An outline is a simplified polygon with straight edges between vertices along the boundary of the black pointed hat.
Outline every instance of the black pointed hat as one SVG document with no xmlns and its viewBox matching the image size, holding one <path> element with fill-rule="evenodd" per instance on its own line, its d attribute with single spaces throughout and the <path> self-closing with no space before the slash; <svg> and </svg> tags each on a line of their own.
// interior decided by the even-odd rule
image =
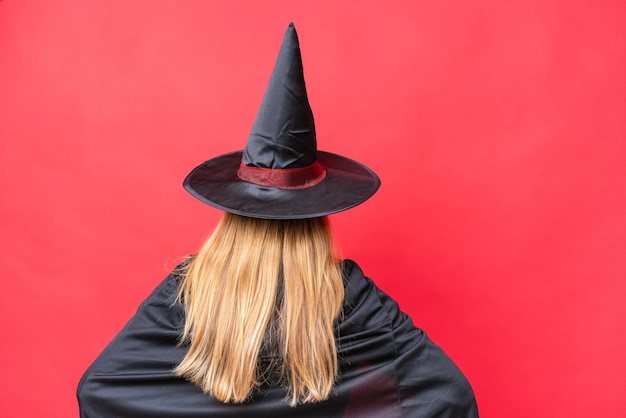
<svg viewBox="0 0 626 418">
<path fill-rule="evenodd" d="M 361 164 L 343 156 L 317 150 L 316 136 L 313 116 L 308 100 L 298 39 L 294 25 L 290 24 L 285 34 L 279 55 L 245 149 L 213 158 L 196 167 L 184 180 L 185 189 L 205 203 L 227 212 L 250 217 L 272 219 L 299 219 L 323 216 L 349 209 L 365 201 L 377 191 L 381 181 L 373 171 Z"/>
</svg>

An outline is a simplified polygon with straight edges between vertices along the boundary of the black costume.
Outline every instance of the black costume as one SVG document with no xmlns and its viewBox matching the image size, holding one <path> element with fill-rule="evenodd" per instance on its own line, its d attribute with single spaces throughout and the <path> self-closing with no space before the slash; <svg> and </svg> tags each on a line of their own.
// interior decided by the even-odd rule
<svg viewBox="0 0 626 418">
<path fill-rule="evenodd" d="M 479 416 L 471 387 L 454 363 L 420 329 L 415 328 L 410 318 L 399 310 L 397 304 L 366 277 L 354 262 L 347 260 L 343 263 L 346 291 L 342 316 L 336 328 L 340 372 L 334 393 L 327 401 L 291 407 L 283 400 L 286 394 L 284 388 L 265 386 L 255 392 L 251 401 L 244 404 L 225 404 L 205 394 L 194 385 L 175 375 L 172 370 L 183 358 L 186 348 L 178 344 L 184 322 L 184 308 L 175 299 L 180 276 L 171 273 L 140 306 L 136 314 L 89 368 L 81 379 L 77 393 L 82 417 L 168 417 L 231 417 L 252 416 L 256 418 L 271 417 L 430 417 L 469 418 Z"/>
<path fill-rule="evenodd" d="M 477 409 L 471 387 L 456 366 L 421 330 L 414 327 L 409 317 L 400 311 L 396 303 L 366 278 L 354 262 L 346 260 L 342 265 L 346 289 L 342 315 L 335 326 L 340 374 L 329 400 L 292 407 L 285 401 L 286 391 L 280 384 L 264 383 L 245 404 L 225 404 L 202 392 L 198 387 L 175 375 L 172 370 L 184 358 L 187 347 L 179 345 L 184 323 L 184 308 L 176 299 L 179 277 L 175 273 L 168 276 L 141 305 L 137 313 L 85 373 L 80 382 L 77 393 L 82 417 L 256 417 L 372 417 L 379 418 L 410 417 L 477 418 Z M 289 24 L 275 67 L 245 149 L 213 158 L 196 167 L 184 180 L 184 187 L 202 202 L 233 214 L 264 219 L 304 219 L 324 216 L 349 209 L 365 201 L 376 192 L 380 184 L 378 176 L 363 164 L 339 155 L 318 151 L 313 116 L 306 91 L 298 39 L 294 26 Z M 273 350 L 267 348 L 259 360 L 259 370 L 266 371 L 262 364 L 275 364 L 269 356 Z"/>
</svg>

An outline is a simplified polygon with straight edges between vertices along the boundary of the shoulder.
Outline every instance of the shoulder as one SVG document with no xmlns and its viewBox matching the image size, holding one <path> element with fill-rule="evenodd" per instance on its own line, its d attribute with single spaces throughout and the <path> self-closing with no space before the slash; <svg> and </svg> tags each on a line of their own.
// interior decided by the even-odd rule
<svg viewBox="0 0 626 418">
<path fill-rule="evenodd" d="M 346 298 L 343 321 L 339 328 L 340 336 L 340 345 L 351 358 L 367 359 L 367 364 L 376 366 L 376 371 L 385 369 L 385 363 L 390 366 L 388 374 L 394 382 L 402 409 L 402 416 L 413 416 L 424 417 L 429 416 L 471 418 L 478 416 L 475 399 L 471 386 L 461 371 L 453 361 L 438 345 L 434 343 L 422 329 L 416 327 L 410 317 L 400 309 L 396 301 L 389 295 L 376 286 L 374 282 L 365 276 L 359 266 L 353 260 L 345 260 L 343 266 L 346 283 Z M 372 381 L 384 382 L 386 380 L 377 375 Z"/>
<path fill-rule="evenodd" d="M 183 348 L 179 346 L 179 342 L 184 318 L 184 309 L 177 301 L 177 291 L 180 279 L 178 267 L 155 287 L 150 294 L 139 306 L 136 312 L 84 373 L 77 388 L 77 394 L 80 410 L 89 416 L 97 409 L 113 411 L 127 404 L 128 397 L 137 395 L 157 381 L 174 385 L 178 384 L 179 378 L 173 374 L 172 369 L 180 360 L 184 354 Z"/>
</svg>

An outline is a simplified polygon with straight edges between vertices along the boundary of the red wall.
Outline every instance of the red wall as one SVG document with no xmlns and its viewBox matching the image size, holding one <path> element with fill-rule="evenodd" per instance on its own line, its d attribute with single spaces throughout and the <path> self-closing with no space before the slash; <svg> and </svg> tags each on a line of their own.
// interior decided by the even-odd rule
<svg viewBox="0 0 626 418">
<path fill-rule="evenodd" d="M 316 117 L 320 149 L 344 154 L 370 165 L 384 180 L 379 194 L 362 206 L 332 218 L 346 257 L 354 258 L 456 361 L 474 386 L 483 417 L 613 417 L 626 415 L 626 363 L 624 359 L 626 307 L 626 7 L 622 1 L 358 1 L 254 2 L 200 1 L 0 1 L 0 94 L 1 280 L 0 413 L 2 417 L 76 417 L 74 392 L 79 376 L 179 257 L 194 250 L 220 215 L 192 198 L 180 186 L 188 171 L 203 160 L 244 146 L 288 22 L 294 20 L 299 31 L 310 98 Z"/>
</svg>

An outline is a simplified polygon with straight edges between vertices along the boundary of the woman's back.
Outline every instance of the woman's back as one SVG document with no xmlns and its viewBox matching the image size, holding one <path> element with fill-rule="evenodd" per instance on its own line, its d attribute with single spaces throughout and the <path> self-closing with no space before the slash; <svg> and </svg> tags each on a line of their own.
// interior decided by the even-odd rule
<svg viewBox="0 0 626 418">
<path fill-rule="evenodd" d="M 186 346 L 177 346 L 184 321 L 184 308 L 176 299 L 181 276 L 174 274 L 169 275 L 142 304 L 136 314 L 87 371 L 81 380 L 77 393 L 82 417 L 240 417 L 244 416 L 265 417 L 287 416 L 302 417 L 450 417 L 461 418 L 478 416 L 473 393 L 465 378 L 451 360 L 419 329 L 414 327 L 410 319 L 398 309 L 397 304 L 365 277 L 354 262 L 348 260 L 341 263 L 346 285 L 342 316 L 335 329 L 338 350 L 339 374 L 331 396 L 325 401 L 291 407 L 284 399 L 288 394 L 284 387 L 265 384 L 253 392 L 251 399 L 243 404 L 224 403 L 204 393 L 197 387 L 174 373 L 173 369 L 186 354 Z"/>
</svg>

